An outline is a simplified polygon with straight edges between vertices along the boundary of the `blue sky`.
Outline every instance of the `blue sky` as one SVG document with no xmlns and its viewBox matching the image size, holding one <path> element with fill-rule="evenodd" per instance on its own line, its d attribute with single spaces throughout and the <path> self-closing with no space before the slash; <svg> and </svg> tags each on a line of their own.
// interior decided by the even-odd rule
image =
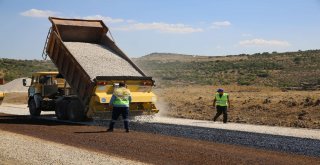
<svg viewBox="0 0 320 165">
<path fill-rule="evenodd" d="M 274 51 L 281 52 L 314 49 L 320 49 L 320 0 L 192 0 L 89 0 L 0 0 L 0 58 L 30 59 L 40 59 L 47 32 L 51 25 L 47 18 L 49 16 L 65 17 L 70 18 L 102 19 L 109 27 L 118 46 L 130 57 L 137 57 L 156 52 L 179 53 L 197 55 L 234 55 L 244 53 L 251 54 L 259 52 L 270 52 Z"/>
</svg>

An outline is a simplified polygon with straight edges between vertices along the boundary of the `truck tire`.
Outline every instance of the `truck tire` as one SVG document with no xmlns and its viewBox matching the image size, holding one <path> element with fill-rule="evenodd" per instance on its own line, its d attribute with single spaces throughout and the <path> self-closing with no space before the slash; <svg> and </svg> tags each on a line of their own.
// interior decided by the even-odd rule
<svg viewBox="0 0 320 165">
<path fill-rule="evenodd" d="M 32 99 L 34 98 L 30 99 L 28 103 L 29 111 L 31 116 L 40 116 L 41 112 L 41 109 L 36 107 L 36 104 L 34 99 Z"/>
<path fill-rule="evenodd" d="M 83 121 L 85 119 L 84 108 L 81 103 L 78 99 L 72 99 L 68 105 L 68 114 L 69 120 L 78 122 L 79 121 Z"/>
<path fill-rule="evenodd" d="M 67 120 L 68 118 L 68 108 L 67 110 L 69 102 L 68 100 L 61 100 L 56 103 L 55 114 L 57 118 L 57 119 L 62 120 Z"/>
</svg>

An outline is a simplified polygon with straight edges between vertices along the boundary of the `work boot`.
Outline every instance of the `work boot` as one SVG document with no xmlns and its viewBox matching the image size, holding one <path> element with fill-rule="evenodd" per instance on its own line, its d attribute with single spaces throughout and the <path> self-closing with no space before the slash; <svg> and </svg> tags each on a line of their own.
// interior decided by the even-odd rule
<svg viewBox="0 0 320 165">
<path fill-rule="evenodd" d="M 227 118 L 224 118 L 223 121 L 223 123 L 227 123 Z"/>
<path fill-rule="evenodd" d="M 111 128 L 107 129 L 106 133 L 107 132 L 113 132 L 113 130 L 114 129 Z"/>
<path fill-rule="evenodd" d="M 113 132 L 113 130 L 115 122 L 111 122 L 109 128 L 108 130 L 107 128 L 107 132 Z"/>
<path fill-rule="evenodd" d="M 129 129 L 125 129 L 127 130 L 124 132 L 129 133 Z"/>
<path fill-rule="evenodd" d="M 113 130 L 115 122 L 111 121 L 109 127 L 109 129 L 107 129 L 107 132 L 113 132 Z"/>
<path fill-rule="evenodd" d="M 217 118 L 216 116 L 211 119 L 215 122 L 216 122 Z"/>
<path fill-rule="evenodd" d="M 124 123 L 124 128 L 129 131 L 129 121 L 125 120 Z"/>
</svg>

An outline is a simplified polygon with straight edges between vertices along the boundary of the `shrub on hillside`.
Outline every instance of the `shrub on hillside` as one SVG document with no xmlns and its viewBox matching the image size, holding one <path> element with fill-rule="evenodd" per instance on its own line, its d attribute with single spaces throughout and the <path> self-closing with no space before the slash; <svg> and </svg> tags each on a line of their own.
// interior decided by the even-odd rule
<svg viewBox="0 0 320 165">
<path fill-rule="evenodd" d="M 258 70 L 256 74 L 259 78 L 260 77 L 264 78 L 269 76 L 269 73 L 267 71 L 263 70 L 259 70 L 259 72 Z"/>
</svg>

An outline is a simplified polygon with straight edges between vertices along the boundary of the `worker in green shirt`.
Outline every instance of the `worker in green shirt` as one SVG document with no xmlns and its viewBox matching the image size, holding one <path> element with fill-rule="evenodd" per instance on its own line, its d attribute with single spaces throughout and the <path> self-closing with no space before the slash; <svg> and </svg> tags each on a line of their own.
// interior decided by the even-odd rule
<svg viewBox="0 0 320 165">
<path fill-rule="evenodd" d="M 213 107 L 216 107 L 217 112 L 213 119 L 213 121 L 216 121 L 219 116 L 223 113 L 223 123 L 227 123 L 227 116 L 228 118 L 227 110 L 229 106 L 230 108 L 230 102 L 228 93 L 225 93 L 223 89 L 221 88 L 219 88 L 216 93 L 213 102 Z"/>
<path fill-rule="evenodd" d="M 122 82 L 120 82 L 119 85 L 119 87 L 115 89 L 110 101 L 110 106 L 113 106 L 112 115 L 112 119 L 110 123 L 109 128 L 107 131 L 108 132 L 112 132 L 114 128 L 114 125 L 120 115 L 122 115 L 124 122 L 125 131 L 128 132 L 129 132 L 129 118 L 128 120 L 129 112 L 129 107 L 131 100 L 131 95 L 130 90 L 126 88 L 126 84 Z"/>
</svg>

